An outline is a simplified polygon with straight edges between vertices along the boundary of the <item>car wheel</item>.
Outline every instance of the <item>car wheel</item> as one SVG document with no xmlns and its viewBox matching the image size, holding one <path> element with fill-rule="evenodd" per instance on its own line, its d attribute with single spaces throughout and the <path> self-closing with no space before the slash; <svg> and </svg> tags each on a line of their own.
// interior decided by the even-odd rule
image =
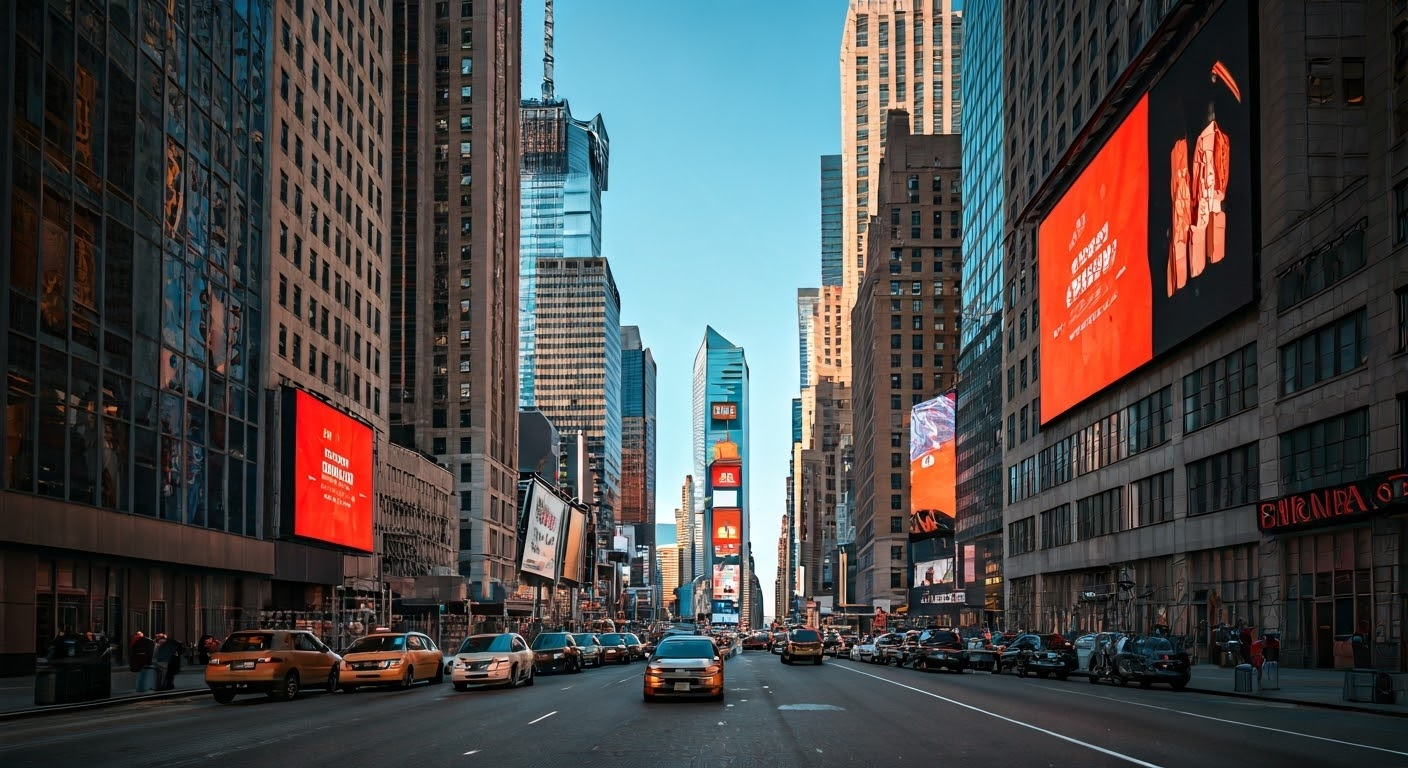
<svg viewBox="0 0 1408 768">
<path fill-rule="evenodd" d="M 823 662 L 822 656 L 818 656 L 814 658 L 813 664 L 816 665 L 821 665 Z"/>
<path fill-rule="evenodd" d="M 443 684 L 445 675 L 445 669 L 443 664 L 437 664 L 436 672 L 432 680 L 432 684 L 437 685 Z"/>
<path fill-rule="evenodd" d="M 230 704 L 234 699 L 236 694 L 232 691 L 226 690 L 213 691 L 213 697 L 216 702 L 222 704 Z"/>
<path fill-rule="evenodd" d="M 528 676 L 524 686 L 533 686 L 535 683 L 535 672 L 534 668 L 530 666 L 528 670 Z"/>
<path fill-rule="evenodd" d="M 453 686 L 456 691 L 463 692 L 468 689 L 468 684 L 461 682 L 454 682 Z"/>
<path fill-rule="evenodd" d="M 402 690 L 412 688 L 415 680 L 414 675 L 414 670 L 413 666 L 407 666 L 399 685 Z"/>
<path fill-rule="evenodd" d="M 711 699 L 716 702 L 723 702 L 725 699 L 725 692 L 721 689 L 719 693 L 715 696 Z"/>
<path fill-rule="evenodd" d="M 300 680 L 299 673 L 295 670 L 290 670 L 286 675 L 279 693 L 279 697 L 285 700 L 292 700 L 297 697 L 300 690 Z"/>
<path fill-rule="evenodd" d="M 339 676 L 337 668 L 334 667 L 329 674 L 325 689 L 327 693 L 332 693 L 338 690 L 339 684 Z"/>
<path fill-rule="evenodd" d="M 1099 677 L 1096 672 L 1092 669 L 1087 678 L 1090 684 L 1094 685 L 1099 682 Z"/>
<path fill-rule="evenodd" d="M 784 654 L 781 658 L 781 662 L 785 665 L 791 665 L 791 660 Z"/>
<path fill-rule="evenodd" d="M 1118 673 L 1115 673 L 1112 678 L 1115 685 L 1122 687 L 1126 687 L 1129 681 Z"/>
<path fill-rule="evenodd" d="M 914 669 L 917 671 L 927 671 L 927 665 L 925 661 L 921 659 L 916 659 L 914 663 Z"/>
<path fill-rule="evenodd" d="M 572 667 L 572 673 L 581 673 L 583 670 L 583 665 L 580 659 L 578 659 L 573 662 Z"/>
<path fill-rule="evenodd" d="M 511 667 L 509 679 L 508 680 L 504 687 L 507 688 L 516 688 L 520 683 L 517 664 L 516 664 Z"/>
</svg>

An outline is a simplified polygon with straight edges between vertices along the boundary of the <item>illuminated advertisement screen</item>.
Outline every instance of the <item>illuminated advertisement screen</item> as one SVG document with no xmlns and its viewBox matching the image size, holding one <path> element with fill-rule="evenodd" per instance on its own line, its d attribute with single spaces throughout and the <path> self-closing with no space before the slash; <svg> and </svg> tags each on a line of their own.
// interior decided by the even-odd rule
<svg viewBox="0 0 1408 768">
<path fill-rule="evenodd" d="M 285 450 L 285 487 L 292 491 L 292 535 L 365 552 L 373 552 L 373 430 L 367 425 L 335 409 L 302 390 L 284 389 L 283 437 Z"/>
<path fill-rule="evenodd" d="M 735 508 L 714 508 L 713 513 L 713 529 L 712 533 L 713 549 L 716 556 L 723 557 L 740 554 L 741 540 L 741 524 L 742 510 Z"/>
<path fill-rule="evenodd" d="M 564 535 L 564 541 L 561 574 L 563 580 L 579 583 L 583 582 L 582 575 L 583 556 L 586 534 L 586 516 L 581 510 L 569 506 L 566 531 Z"/>
<path fill-rule="evenodd" d="M 955 407 L 954 393 L 949 393 L 912 407 L 910 425 L 910 500 L 909 533 L 911 542 L 931 538 L 953 531 L 955 511 L 956 478 Z"/>
<path fill-rule="evenodd" d="M 734 564 L 720 564 L 714 566 L 713 585 L 713 599 L 717 601 L 723 600 L 732 601 L 741 600 L 740 581 L 741 566 Z"/>
<path fill-rule="evenodd" d="M 710 471 L 711 487 L 715 489 L 726 488 L 739 488 L 741 484 L 741 463 L 721 463 L 717 462 L 711 465 Z"/>
<path fill-rule="evenodd" d="M 1247 13 L 1242 3 L 1227 3 L 1206 23 L 1155 86 L 1143 96 L 1038 227 L 1042 422 L 1048 422 L 1156 357 L 1196 335 L 1254 298 L 1253 219 L 1254 190 Z"/>
<path fill-rule="evenodd" d="M 924 587 L 953 585 L 955 580 L 954 558 L 944 558 L 915 563 L 912 587 Z"/>
<path fill-rule="evenodd" d="M 557 560 L 559 552 L 563 526 L 569 509 L 569 505 L 537 481 L 532 481 L 525 501 L 525 536 L 522 548 L 520 570 L 549 580 L 556 579 Z"/>
</svg>

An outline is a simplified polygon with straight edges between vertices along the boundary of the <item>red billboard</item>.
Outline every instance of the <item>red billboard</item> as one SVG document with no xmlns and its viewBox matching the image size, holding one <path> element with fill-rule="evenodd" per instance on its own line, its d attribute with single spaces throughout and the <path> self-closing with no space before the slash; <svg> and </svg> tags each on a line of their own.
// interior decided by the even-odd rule
<svg viewBox="0 0 1408 768">
<path fill-rule="evenodd" d="M 1229 2 L 1208 21 L 1151 90 L 1143 96 L 1041 222 L 1038 228 L 1041 421 L 1048 422 L 1156 357 L 1196 335 L 1254 298 L 1252 145 L 1247 11 Z"/>
<path fill-rule="evenodd" d="M 910 513 L 909 536 L 914 541 L 931 538 L 953 531 L 956 503 L 955 394 L 951 392 L 914 406 L 911 411 L 910 428 Z"/>
<path fill-rule="evenodd" d="M 373 451 L 374 435 L 370 427 L 322 402 L 303 390 L 285 389 L 284 404 L 285 489 L 292 502 L 293 535 L 366 552 L 373 552 Z"/>
<path fill-rule="evenodd" d="M 740 554 L 741 538 L 741 509 L 735 508 L 716 508 L 712 510 L 713 516 L 713 528 L 712 533 L 713 549 L 716 556 L 723 557 Z"/>
<path fill-rule="evenodd" d="M 741 488 L 741 464 L 737 463 L 732 464 L 717 462 L 710 467 L 712 489 L 729 488 Z"/>
</svg>

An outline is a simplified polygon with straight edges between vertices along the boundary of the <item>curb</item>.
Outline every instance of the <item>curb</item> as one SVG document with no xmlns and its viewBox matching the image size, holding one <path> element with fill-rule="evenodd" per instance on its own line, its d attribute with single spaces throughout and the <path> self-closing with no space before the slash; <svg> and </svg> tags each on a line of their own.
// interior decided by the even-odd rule
<svg viewBox="0 0 1408 768">
<path fill-rule="evenodd" d="M 130 703 L 194 697 L 208 693 L 208 689 L 184 689 L 115 697 L 94 701 L 32 707 L 25 709 L 0 712 L 0 723 L 58 714 L 72 713 L 118 706 Z"/>
<path fill-rule="evenodd" d="M 1288 698 L 1283 696 L 1266 696 L 1258 694 L 1248 694 L 1204 688 L 1190 687 L 1185 690 L 1196 693 L 1255 701 L 1282 703 L 1304 706 L 1404 718 L 1408 718 L 1408 710 L 1401 711 L 1373 708 L 1337 702 L 1327 702 Z"/>
</svg>

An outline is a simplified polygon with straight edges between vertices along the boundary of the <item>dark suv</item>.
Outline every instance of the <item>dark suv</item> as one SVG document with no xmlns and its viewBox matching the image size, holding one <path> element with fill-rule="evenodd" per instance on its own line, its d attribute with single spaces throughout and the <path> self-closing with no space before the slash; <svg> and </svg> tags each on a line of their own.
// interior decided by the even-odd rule
<svg viewBox="0 0 1408 768">
<path fill-rule="evenodd" d="M 968 659 L 960 637 L 956 632 L 946 629 L 929 629 L 921 632 L 916 641 L 916 647 L 911 656 L 912 666 L 917 670 L 942 670 L 961 672 L 968 667 Z"/>
<path fill-rule="evenodd" d="M 1016 672 L 1021 675 L 1031 672 L 1042 678 L 1053 675 L 1062 681 L 1078 667 L 1077 655 L 1072 644 L 1059 634 L 1028 634 L 1019 635 L 1001 654 L 994 674 L 1006 671 Z"/>
</svg>

